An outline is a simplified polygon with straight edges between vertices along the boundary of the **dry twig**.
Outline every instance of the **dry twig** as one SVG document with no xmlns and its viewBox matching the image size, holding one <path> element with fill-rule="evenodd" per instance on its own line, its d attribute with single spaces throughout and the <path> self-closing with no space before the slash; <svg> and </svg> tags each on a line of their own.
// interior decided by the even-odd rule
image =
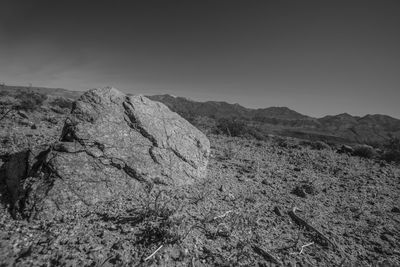
<svg viewBox="0 0 400 267">
<path fill-rule="evenodd" d="M 2 118 L 1 116 L 0 121 L 4 119 L 11 111 L 13 111 L 12 107 L 11 109 L 10 109 L 3 114 L 2 113 Z"/>
<path fill-rule="evenodd" d="M 282 263 L 274 256 L 270 253 L 268 252 L 264 249 L 256 245 L 253 245 L 252 247 L 255 252 L 263 257 L 264 259 L 269 261 L 278 265 L 282 265 Z"/>
<path fill-rule="evenodd" d="M 162 244 L 161 246 L 156 249 L 153 253 L 143 260 L 146 261 L 147 261 L 153 257 L 163 246 Z"/>
<path fill-rule="evenodd" d="M 292 254 L 299 254 L 299 255 L 303 253 L 304 248 L 310 246 L 314 244 L 314 242 L 312 242 L 307 244 L 306 244 L 302 246 L 301 245 L 301 249 L 299 253 L 295 252 L 293 253 L 289 253 Z"/>
<path fill-rule="evenodd" d="M 104 260 L 103 261 L 99 266 L 100 267 L 101 267 L 108 261 L 116 255 L 112 255 L 108 257 Z"/>
<path fill-rule="evenodd" d="M 223 214 L 218 216 L 216 216 L 212 219 L 214 220 L 225 217 L 226 216 L 230 213 L 234 211 L 233 210 L 229 210 L 227 211 Z"/>
<path fill-rule="evenodd" d="M 335 243 L 330 240 L 318 230 L 312 226 L 303 219 L 300 217 L 295 213 L 298 209 L 295 207 L 291 210 L 293 211 L 289 211 L 289 216 L 298 224 L 305 227 L 307 229 L 314 232 L 322 239 L 326 242 L 330 244 L 334 247 L 338 248 L 338 247 Z"/>
</svg>

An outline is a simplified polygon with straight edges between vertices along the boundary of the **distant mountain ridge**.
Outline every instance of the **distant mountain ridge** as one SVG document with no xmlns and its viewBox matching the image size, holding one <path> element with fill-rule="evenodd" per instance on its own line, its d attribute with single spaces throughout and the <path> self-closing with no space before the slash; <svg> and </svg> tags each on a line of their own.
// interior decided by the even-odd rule
<svg viewBox="0 0 400 267">
<path fill-rule="evenodd" d="M 321 118 L 314 118 L 300 113 L 285 107 L 273 107 L 253 109 L 244 107 L 239 104 L 232 104 L 221 101 L 212 101 L 200 102 L 182 97 L 165 94 L 163 95 L 157 95 L 147 96 L 148 98 L 165 104 L 172 110 L 189 119 L 201 116 L 209 118 L 217 121 L 222 118 L 238 118 L 249 122 L 262 128 L 266 132 L 281 135 L 313 139 L 342 142 L 356 143 L 376 143 L 383 142 L 391 136 L 400 137 L 400 120 L 386 115 L 374 114 L 376 115 L 354 116 L 346 113 L 325 116 Z M 3 91 L 13 92 L 21 90 L 26 91 L 30 90 L 57 97 L 63 97 L 76 99 L 84 92 L 53 88 L 11 86 L 0 86 L 0 92 Z"/>
<path fill-rule="evenodd" d="M 198 116 L 202 116 L 215 119 L 228 118 L 238 118 L 252 121 L 263 125 L 265 129 L 278 134 L 287 135 L 296 137 L 322 139 L 333 141 L 365 143 L 378 143 L 384 141 L 392 136 L 400 137 L 400 120 L 386 115 L 374 114 L 376 115 L 355 116 L 345 113 L 334 115 L 330 115 L 320 118 L 314 118 L 297 112 L 286 107 L 274 107 L 254 109 L 246 108 L 238 104 L 230 104 L 226 102 L 219 102 L 213 101 L 199 102 L 180 97 L 176 97 L 167 95 L 158 95 L 148 96 L 151 100 L 162 102 L 172 110 L 188 118 Z"/>
<path fill-rule="evenodd" d="M 191 113 L 202 116 L 206 116 L 218 118 L 228 118 L 237 117 L 248 118 L 263 117 L 292 120 L 312 120 L 313 118 L 299 113 L 286 107 L 273 107 L 254 109 L 244 107 L 239 104 L 232 104 L 220 101 L 214 101 L 198 102 L 182 97 L 177 97 L 166 94 L 162 95 L 158 95 L 146 96 L 153 100 L 161 102 L 165 104 L 176 112 L 184 114 L 186 113 L 190 115 Z"/>
<path fill-rule="evenodd" d="M 83 94 L 83 92 L 70 90 L 59 88 L 36 87 L 26 86 L 16 86 L 4 85 L 0 85 L 0 92 L 2 91 L 11 92 L 11 93 L 19 91 L 30 91 L 37 92 L 42 94 L 49 95 L 56 97 L 62 97 L 66 98 L 75 99 L 79 98 L 79 96 Z"/>
</svg>

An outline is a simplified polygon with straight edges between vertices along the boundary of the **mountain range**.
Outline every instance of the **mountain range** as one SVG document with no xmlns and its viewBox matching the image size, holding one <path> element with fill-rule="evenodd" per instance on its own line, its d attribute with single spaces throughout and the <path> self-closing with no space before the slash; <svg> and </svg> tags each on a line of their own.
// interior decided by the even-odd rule
<svg viewBox="0 0 400 267">
<path fill-rule="evenodd" d="M 177 97 L 169 95 L 154 95 L 148 97 L 153 100 L 161 102 L 165 104 L 172 110 L 187 118 L 191 118 L 201 116 L 217 120 L 223 118 L 235 118 L 249 121 L 261 128 L 266 132 L 281 135 L 343 143 L 365 143 L 374 144 L 383 142 L 393 136 L 400 137 L 400 120 L 386 115 L 377 114 L 360 117 L 344 113 L 337 115 L 330 115 L 320 118 L 315 118 L 307 116 L 285 107 L 273 107 L 254 109 L 247 108 L 240 105 L 214 101 L 200 102 L 195 101 L 182 97 Z"/>
<path fill-rule="evenodd" d="M 189 120 L 192 121 L 196 118 L 205 118 L 216 123 L 223 118 L 229 118 L 241 120 L 259 129 L 264 133 L 302 138 L 306 139 L 319 140 L 342 143 L 359 143 L 376 144 L 381 143 L 392 137 L 400 137 L 400 120 L 386 115 L 377 114 L 360 117 L 344 113 L 336 115 L 330 115 L 320 118 L 316 118 L 301 114 L 287 107 L 273 107 L 253 109 L 244 107 L 238 104 L 231 104 L 226 102 L 216 101 L 212 101 L 200 102 L 181 97 L 166 94 L 162 95 L 152 95 L 147 97 L 151 99 L 165 104 L 172 110 Z M 56 88 L 25 87 L 4 85 L 0 87 L 0 91 L 16 92 L 21 91 L 34 91 L 54 97 L 60 97 L 72 99 L 77 99 L 83 92 Z"/>
</svg>

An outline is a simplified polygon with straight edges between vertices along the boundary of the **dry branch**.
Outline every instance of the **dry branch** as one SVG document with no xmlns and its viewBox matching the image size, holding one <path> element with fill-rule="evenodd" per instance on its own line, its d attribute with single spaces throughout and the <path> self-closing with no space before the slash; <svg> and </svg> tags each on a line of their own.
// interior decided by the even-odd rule
<svg viewBox="0 0 400 267">
<path fill-rule="evenodd" d="M 256 245 L 253 245 L 252 247 L 255 252 L 260 255 L 266 260 L 276 264 L 278 265 L 282 265 L 282 263 L 274 256 L 270 253 L 268 252 L 264 249 Z"/>
<path fill-rule="evenodd" d="M 300 217 L 295 213 L 298 209 L 295 207 L 291 210 L 293 211 L 289 211 L 289 216 L 298 224 L 305 227 L 307 230 L 315 232 L 321 239 L 330 244 L 334 247 L 338 248 L 338 247 L 335 243 L 330 240 L 323 234 L 318 230 L 312 226 L 303 219 Z"/>
<path fill-rule="evenodd" d="M 156 249 L 153 253 L 143 260 L 146 261 L 147 261 L 153 257 L 163 246 L 162 244 L 161 246 Z"/>
<path fill-rule="evenodd" d="M 4 113 L 0 119 L 0 121 L 4 119 L 11 111 L 13 111 L 12 107 L 11 109 L 10 109 Z"/>
</svg>

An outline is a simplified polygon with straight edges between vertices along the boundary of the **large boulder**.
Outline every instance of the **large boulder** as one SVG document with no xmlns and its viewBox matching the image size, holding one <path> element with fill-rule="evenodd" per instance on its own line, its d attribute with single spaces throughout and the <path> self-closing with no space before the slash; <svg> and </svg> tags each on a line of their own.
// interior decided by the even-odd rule
<svg viewBox="0 0 400 267">
<path fill-rule="evenodd" d="M 138 192 L 147 186 L 157 184 L 175 186 L 190 184 L 205 177 L 210 148 L 208 139 L 197 129 L 177 114 L 171 111 L 164 105 L 142 96 L 127 96 L 112 87 L 88 91 L 76 101 L 69 117 L 66 121 L 59 142 L 35 151 L 30 151 L 11 157 L 6 167 L 6 179 L 15 202 L 15 208 L 25 217 L 53 217 L 64 213 L 89 207 L 100 202 L 112 201 L 116 196 Z"/>
</svg>

